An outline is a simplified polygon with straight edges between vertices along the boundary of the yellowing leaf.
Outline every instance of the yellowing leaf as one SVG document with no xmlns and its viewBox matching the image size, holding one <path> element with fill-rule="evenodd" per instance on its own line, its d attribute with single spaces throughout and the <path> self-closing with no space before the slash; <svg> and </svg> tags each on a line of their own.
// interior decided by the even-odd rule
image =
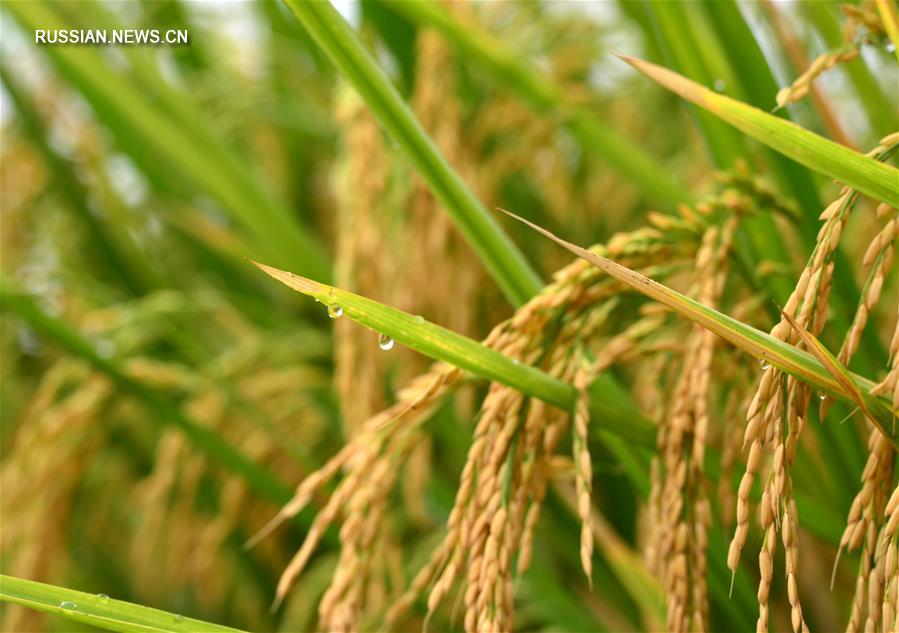
<svg viewBox="0 0 899 633">
<path fill-rule="evenodd" d="M 811 169 L 835 179 L 854 189 L 894 206 L 899 206 L 899 169 L 878 161 L 802 128 L 793 123 L 731 98 L 708 89 L 668 69 L 636 58 L 620 55 L 622 59 L 659 84 L 718 117 L 755 139 Z"/>
</svg>

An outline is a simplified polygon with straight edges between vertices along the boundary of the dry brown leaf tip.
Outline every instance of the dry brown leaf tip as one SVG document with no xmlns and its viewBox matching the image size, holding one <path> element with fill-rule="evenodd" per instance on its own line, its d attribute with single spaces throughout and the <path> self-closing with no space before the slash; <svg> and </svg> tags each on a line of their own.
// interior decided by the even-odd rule
<svg viewBox="0 0 899 633">
<path fill-rule="evenodd" d="M 322 293 L 327 287 L 324 285 L 304 277 L 249 259 L 251 263 L 270 276 L 287 286 L 304 294 L 314 296 Z"/>
<path fill-rule="evenodd" d="M 703 105 L 710 105 L 705 98 L 710 95 L 720 96 L 699 84 L 688 79 L 677 73 L 666 68 L 638 58 L 616 53 L 618 57 L 654 81 L 689 101 L 696 103 L 703 102 Z"/>
</svg>

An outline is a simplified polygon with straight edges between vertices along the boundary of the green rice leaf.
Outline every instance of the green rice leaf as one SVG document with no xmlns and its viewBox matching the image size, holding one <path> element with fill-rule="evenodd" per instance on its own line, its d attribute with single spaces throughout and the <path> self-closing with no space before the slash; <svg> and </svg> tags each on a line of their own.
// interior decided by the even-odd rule
<svg viewBox="0 0 899 633">
<path fill-rule="evenodd" d="M 857 404 L 857 396 L 852 392 L 814 357 L 784 342 L 700 303 L 641 274 L 611 260 L 560 238 L 545 229 L 509 212 L 503 211 L 555 242 L 579 257 L 589 262 L 638 292 L 670 308 L 680 315 L 713 332 L 761 361 L 769 363 L 822 391 L 851 404 Z M 893 415 L 887 402 L 881 398 L 873 398 L 867 402 L 872 419 L 891 441 L 895 445 L 899 446 L 896 433 L 892 428 Z M 851 381 L 868 392 L 874 387 L 873 382 L 852 374 Z"/>
<path fill-rule="evenodd" d="M 899 170 L 813 133 L 794 124 L 751 106 L 708 89 L 670 70 L 636 58 L 619 56 L 625 61 L 661 85 L 698 106 L 703 108 L 755 139 L 811 169 L 835 179 L 852 188 L 895 207 L 899 205 Z"/>
<path fill-rule="evenodd" d="M 809 350 L 838 382 L 851 397 L 859 408 L 871 421 L 876 423 L 871 408 L 877 398 L 861 390 L 854 380 L 851 374 L 823 344 L 789 314 L 782 312 L 783 316 L 798 334 Z"/>
<path fill-rule="evenodd" d="M 92 46 L 47 46 L 41 48 L 59 72 L 89 102 L 99 118 L 115 135 L 118 142 L 156 185 L 171 188 L 172 182 L 186 183 L 216 199 L 222 206 L 254 239 L 254 251 L 314 275 L 328 278 L 330 267 L 321 244 L 294 219 L 288 205 L 271 193 L 242 158 L 234 153 L 215 131 L 208 128 L 207 119 L 198 112 L 189 113 L 188 102 L 182 102 L 178 108 L 161 108 L 149 95 L 147 83 L 137 83 L 110 65 L 100 49 Z M 7 3 L 3 5 L 24 29 L 68 29 L 72 26 L 52 3 L 36 1 Z M 166 93 L 169 104 L 176 99 L 170 94 Z"/>
<path fill-rule="evenodd" d="M 245 479 L 248 485 L 263 497 L 275 504 L 281 505 L 290 499 L 292 495 L 289 488 L 268 471 L 262 468 L 212 430 L 196 422 L 154 389 L 131 377 L 115 358 L 107 358 L 98 354 L 94 346 L 62 321 L 49 315 L 29 296 L 10 286 L 9 282 L 0 275 L 0 310 L 13 312 L 23 319 L 33 330 L 58 344 L 74 356 L 90 363 L 94 368 L 103 373 L 124 392 L 132 396 L 141 403 L 159 424 L 170 424 L 180 429 L 200 451 Z"/>
<path fill-rule="evenodd" d="M 372 344 L 376 344 L 377 334 L 382 334 L 433 359 L 443 361 L 468 371 L 475 375 L 510 386 L 530 396 L 538 398 L 567 411 L 571 410 L 577 400 L 577 391 L 573 386 L 536 368 L 521 364 L 497 351 L 464 336 L 415 316 L 364 297 L 253 261 L 261 270 L 291 288 L 316 299 L 328 308 L 331 313 L 339 311 L 341 315 L 374 330 Z M 603 382 L 597 380 L 591 389 L 591 418 L 599 425 L 638 444 L 649 447 L 654 446 L 654 428 L 650 423 L 628 411 L 614 396 L 608 398 Z"/>
<path fill-rule="evenodd" d="M 77 177 L 76 167 L 53 147 L 47 127 L 34 103 L 7 64 L 3 63 L 0 67 L 0 79 L 19 116 L 23 129 L 53 175 L 54 185 L 66 202 L 64 206 L 85 228 L 86 244 L 102 263 L 102 267 L 98 266 L 103 275 L 118 281 L 130 293 L 136 295 L 155 284 L 147 261 L 142 259 L 139 252 L 115 225 L 100 221 L 90 209 L 89 191 Z"/>
<path fill-rule="evenodd" d="M 240 630 L 124 601 L 114 599 L 101 594 L 97 595 L 6 575 L 0 575 L 0 601 L 22 606 L 107 630 L 125 632 L 232 632 Z"/>
<path fill-rule="evenodd" d="M 670 208 L 693 197 L 664 167 L 588 109 L 573 102 L 557 83 L 507 48 L 490 33 L 476 24 L 462 23 L 453 16 L 442 3 L 423 0 L 386 0 L 389 5 L 414 22 L 435 29 L 471 63 L 490 74 L 492 78 L 516 94 L 538 113 L 549 115 L 562 121 L 585 150 L 592 153 L 637 185 L 648 195 L 661 205 Z"/>
<path fill-rule="evenodd" d="M 536 294 L 543 284 L 523 255 L 447 161 L 422 127 L 389 79 L 374 61 L 351 28 L 329 2 L 286 0 L 287 5 L 335 65 L 353 85 L 379 122 L 404 150 L 420 175 L 446 210 L 509 300 L 516 305 L 520 305 Z"/>
</svg>

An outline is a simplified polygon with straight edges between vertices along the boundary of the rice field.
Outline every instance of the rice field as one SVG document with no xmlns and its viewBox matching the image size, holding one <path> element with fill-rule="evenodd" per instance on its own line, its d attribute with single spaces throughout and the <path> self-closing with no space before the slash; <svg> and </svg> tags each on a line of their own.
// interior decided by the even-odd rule
<svg viewBox="0 0 899 633">
<path fill-rule="evenodd" d="M 542 0 L 254 0 L 245 2 L 8 0 L 0 4 L 0 631 L 457 631 L 496 633 L 519 631 L 899 631 L 899 282 L 895 254 L 899 230 L 899 11 L 894 0 Z"/>
</svg>

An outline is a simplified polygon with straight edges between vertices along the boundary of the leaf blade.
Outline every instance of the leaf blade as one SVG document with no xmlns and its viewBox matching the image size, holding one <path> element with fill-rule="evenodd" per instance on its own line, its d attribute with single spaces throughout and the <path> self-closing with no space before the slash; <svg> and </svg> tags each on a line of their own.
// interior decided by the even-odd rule
<svg viewBox="0 0 899 633">
<path fill-rule="evenodd" d="M 521 252 L 447 161 L 423 128 L 383 71 L 370 56 L 352 29 L 328 1 L 306 1 L 284 0 L 288 7 L 340 71 L 352 84 L 380 123 L 405 151 L 418 172 L 445 209 L 509 300 L 515 305 L 520 305 L 536 294 L 543 285 L 539 277 Z"/>
<path fill-rule="evenodd" d="M 271 473 L 259 466 L 242 452 L 209 428 L 198 423 L 154 389 L 131 377 L 116 360 L 100 356 L 89 342 L 66 324 L 43 311 L 31 297 L 16 289 L 12 288 L 4 276 L 0 274 L 0 311 L 12 311 L 23 319 L 33 330 L 58 344 L 75 357 L 85 360 L 100 372 L 108 376 L 122 391 L 131 395 L 144 406 L 160 424 L 170 424 L 180 429 L 194 444 L 197 448 L 244 478 L 249 486 L 263 497 L 276 504 L 283 504 L 292 497 L 290 489 Z"/>
<path fill-rule="evenodd" d="M 52 614 L 112 631 L 173 632 L 189 630 L 203 633 L 234 632 L 238 629 L 191 618 L 141 605 L 11 576 L 0 575 L 0 601 L 19 605 L 39 611 Z M 62 607 L 65 602 L 75 607 Z"/>
<path fill-rule="evenodd" d="M 877 424 L 869 405 L 872 396 L 863 392 L 854 381 L 849 371 L 829 351 L 825 346 L 804 327 L 800 324 L 790 315 L 782 311 L 783 316 L 797 333 L 810 351 L 853 399 L 855 403 L 870 420 Z"/>
<path fill-rule="evenodd" d="M 537 113 L 558 117 L 578 140 L 585 151 L 592 153 L 637 185 L 658 203 L 669 208 L 675 208 L 677 203 L 691 199 L 693 195 L 655 160 L 585 107 L 568 98 L 561 86 L 532 66 L 527 65 L 488 31 L 474 24 L 462 24 L 442 4 L 423 0 L 387 0 L 387 4 L 417 24 L 435 29 L 466 58 L 488 73 L 495 80 L 515 93 Z"/>
<path fill-rule="evenodd" d="M 159 107 L 147 94 L 147 86 L 135 83 L 108 63 L 97 48 L 86 46 L 46 46 L 41 49 L 58 71 L 87 101 L 116 137 L 118 143 L 156 184 L 177 180 L 208 194 L 253 238 L 254 251 L 323 278 L 330 276 L 330 266 L 320 241 L 295 220 L 287 203 L 272 194 L 241 157 L 231 150 L 219 135 L 205 125 L 206 117 L 194 110 L 187 118 L 176 113 L 190 111 L 185 100 L 178 109 Z M 66 30 L 73 25 L 50 2 L 6 3 L 4 7 L 24 29 L 51 28 Z M 175 99 L 169 94 L 169 104 Z"/>
<path fill-rule="evenodd" d="M 435 360 L 446 362 L 462 368 L 478 376 L 505 384 L 567 411 L 572 409 L 577 399 L 577 391 L 573 386 L 533 367 L 517 363 L 499 352 L 471 339 L 435 324 L 364 297 L 257 262 L 251 262 L 265 273 L 291 288 L 316 299 L 330 308 L 336 306 L 341 308 L 343 316 L 377 331 Z M 596 381 L 591 387 L 591 417 L 597 424 L 638 445 L 649 448 L 655 445 L 655 427 L 636 412 L 623 407 L 620 394 L 612 393 L 602 381 Z"/>
<path fill-rule="evenodd" d="M 339 306 L 344 315 L 392 338 L 396 341 L 430 357 L 445 361 L 481 376 L 506 384 L 561 408 L 570 408 L 576 397 L 574 387 L 532 367 L 519 364 L 497 351 L 437 325 L 361 296 L 257 262 L 252 262 L 261 270 L 294 290 L 313 297 L 329 307 Z"/>
<path fill-rule="evenodd" d="M 855 397 L 812 356 L 784 342 L 700 303 L 637 272 L 558 237 L 549 231 L 510 212 L 502 211 L 528 226 L 642 294 L 665 305 L 684 317 L 711 331 L 760 360 L 768 362 L 782 370 L 842 400 L 855 404 Z M 882 399 L 878 398 L 869 404 L 874 420 L 895 446 L 899 444 L 896 434 L 891 427 L 892 414 L 889 408 Z M 853 381 L 863 389 L 870 391 L 874 384 L 862 377 L 852 376 Z"/>
<path fill-rule="evenodd" d="M 840 181 L 850 187 L 893 206 L 899 206 L 899 170 L 822 137 L 785 120 L 706 88 L 670 70 L 636 58 L 620 55 L 618 56 L 642 73 L 676 94 L 715 115 L 746 134 L 812 170 Z"/>
</svg>

